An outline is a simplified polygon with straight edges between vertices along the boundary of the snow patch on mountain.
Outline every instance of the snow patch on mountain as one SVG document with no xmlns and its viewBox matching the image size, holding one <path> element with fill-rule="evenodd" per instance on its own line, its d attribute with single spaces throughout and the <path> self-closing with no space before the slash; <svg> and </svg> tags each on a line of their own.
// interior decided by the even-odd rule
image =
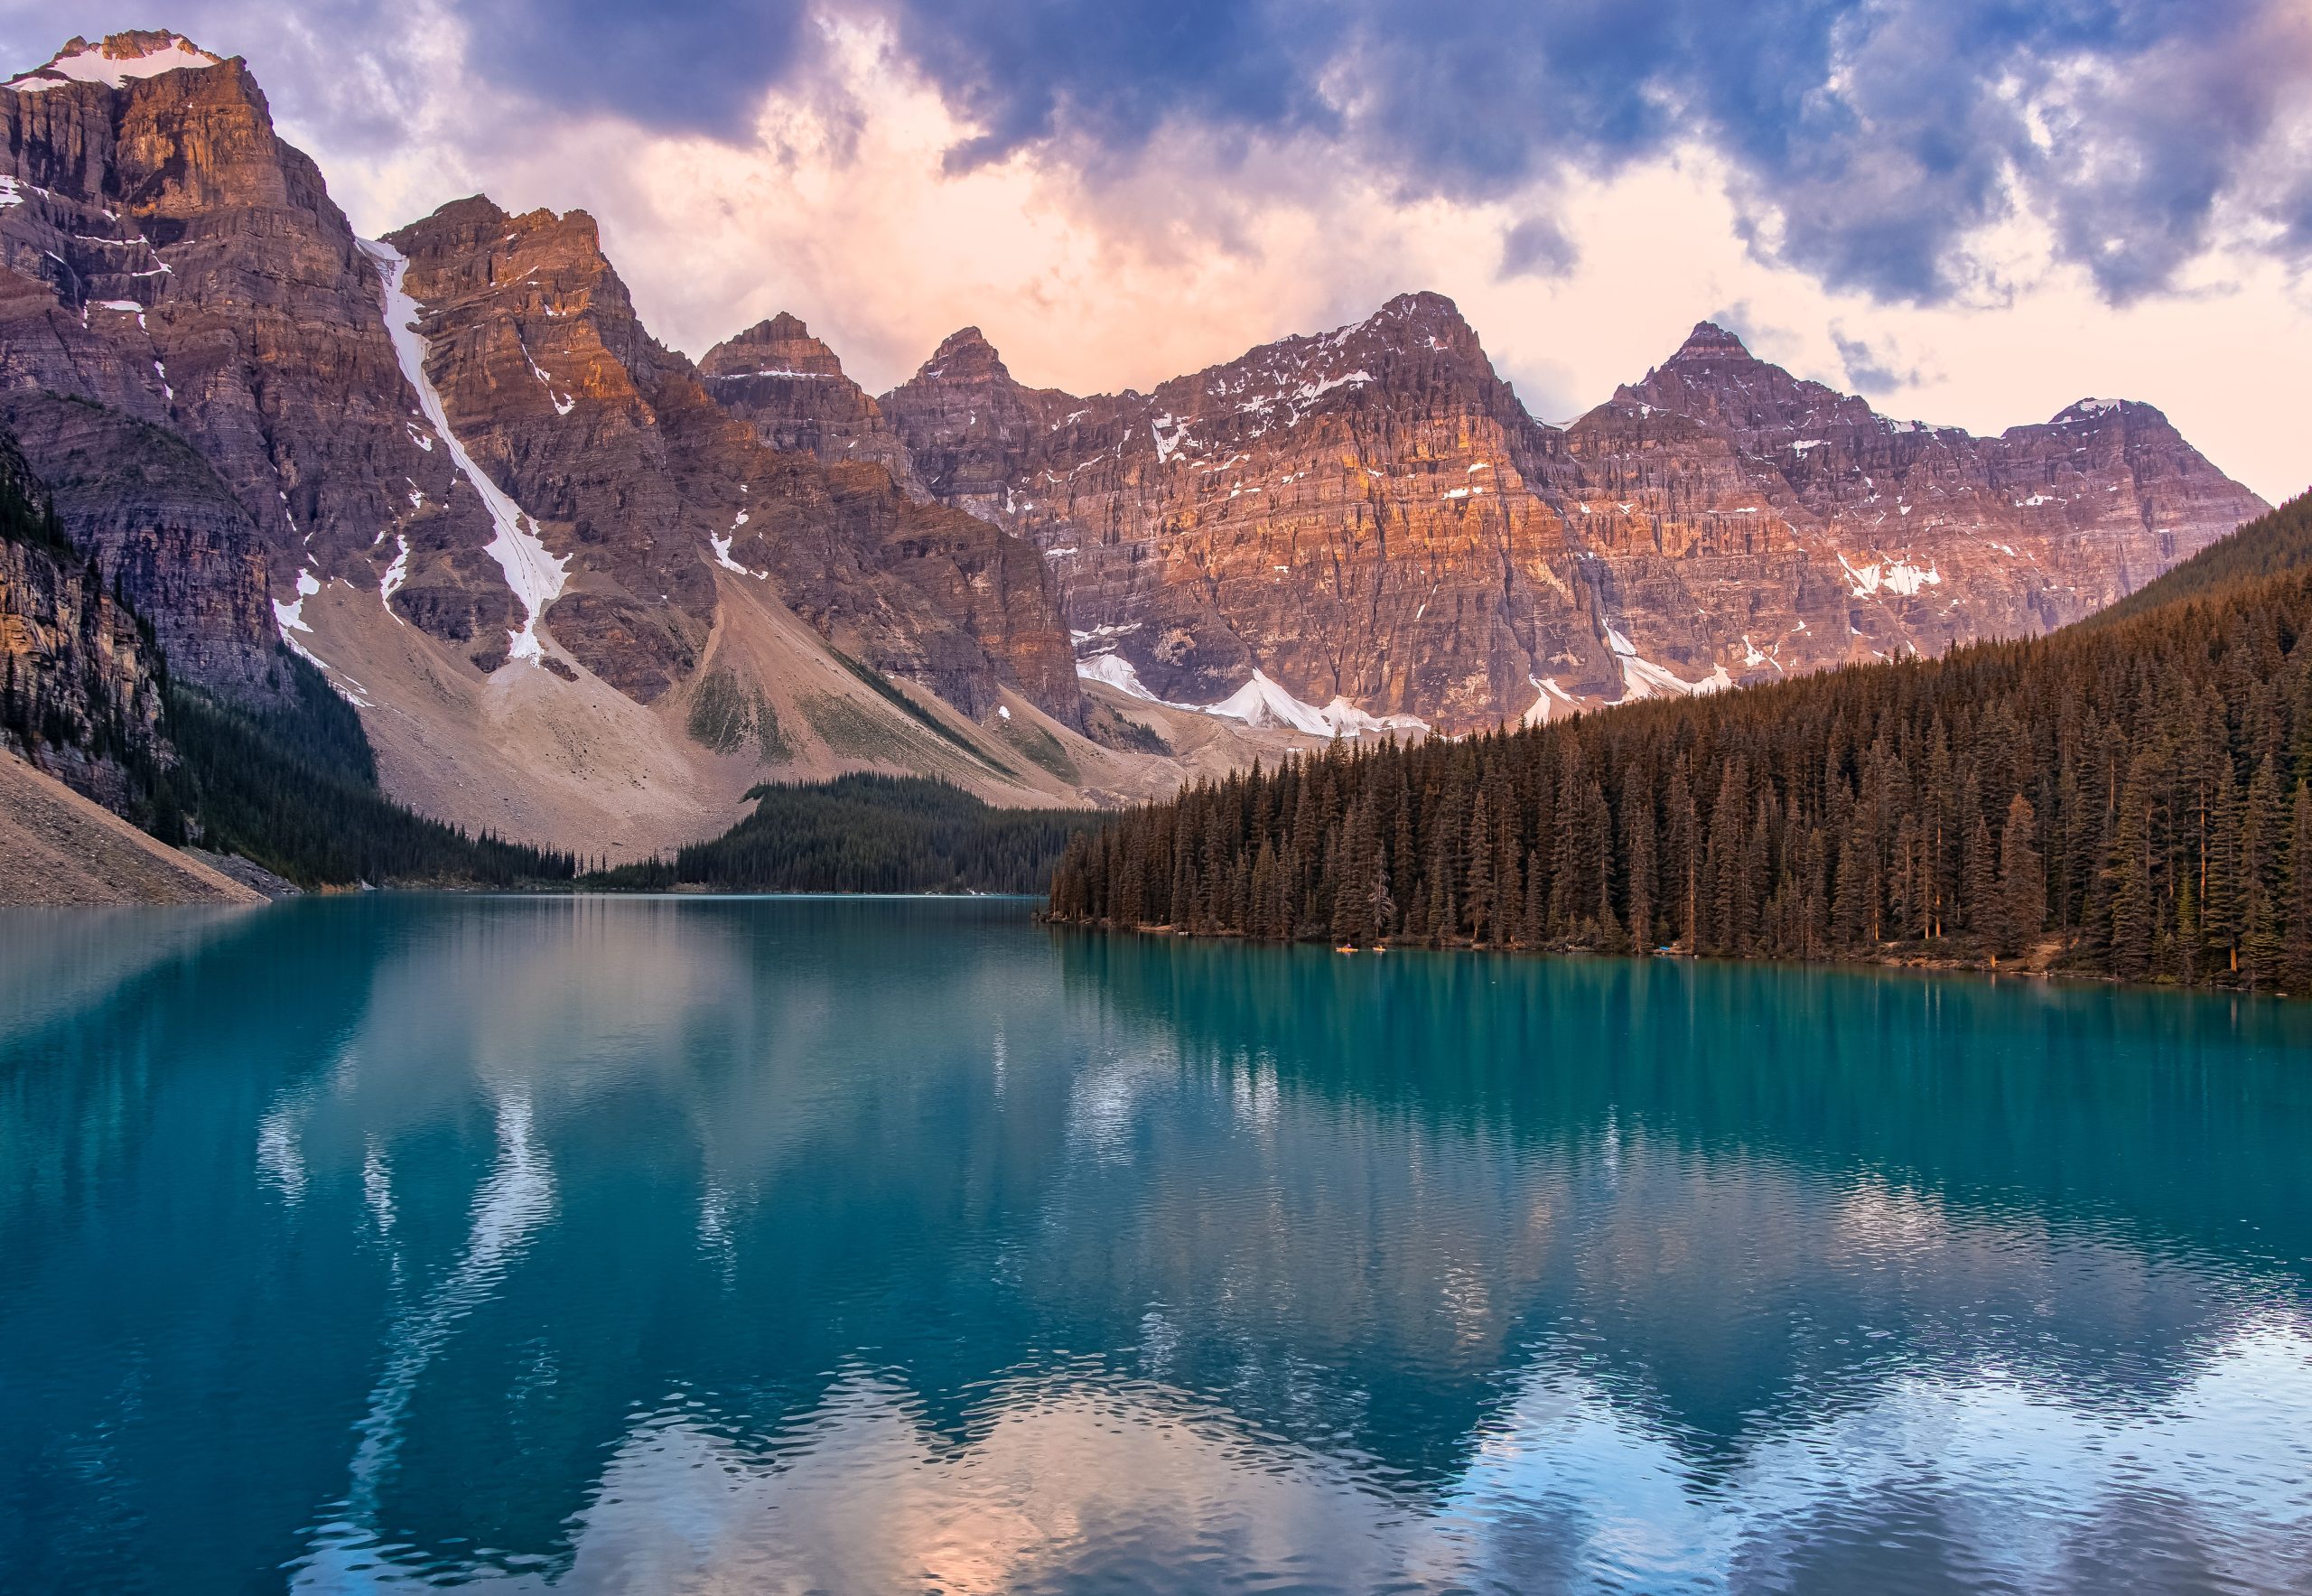
<svg viewBox="0 0 2312 1596">
<path fill-rule="evenodd" d="M 1076 670 L 1081 679 L 1099 682 L 1142 700 L 1172 708 L 1235 720 L 1256 729 L 1291 730 L 1323 738 L 1356 738 L 1367 734 L 1426 733 L 1428 723 L 1409 714 L 1373 715 L 1338 695 L 1321 708 L 1299 699 L 1256 667 L 1248 682 L 1221 701 L 1203 705 L 1163 700 L 1147 687 L 1130 661 L 1112 649 L 1078 658 Z M 1137 630 L 1135 626 L 1098 629 L 1104 634 Z M 1076 633 L 1079 645 L 1096 634 Z"/>
<path fill-rule="evenodd" d="M 1112 651 L 1077 659 L 1077 673 L 1080 678 L 1103 683 L 1135 697 L 1152 703 L 1162 703 L 1142 682 L 1132 664 L 1120 654 Z"/>
<path fill-rule="evenodd" d="M 536 523 L 472 460 L 449 425 L 443 402 L 424 371 L 425 341 L 418 330 L 419 305 L 402 287 L 408 263 L 399 251 L 384 242 L 364 239 L 359 245 L 378 267 L 384 287 L 385 323 L 405 376 L 417 396 L 424 416 L 446 446 L 452 462 L 481 498 L 498 533 L 487 548 L 527 612 L 519 629 L 510 633 L 509 658 L 540 661 L 544 653 L 537 630 L 538 619 L 562 591 L 566 578 L 567 557 L 551 555 L 536 534 Z"/>
<path fill-rule="evenodd" d="M 1520 718 L 1520 724 L 1528 728 L 1542 725 L 1552 720 L 1567 718 L 1580 710 L 1580 703 L 1558 685 L 1554 678 L 1529 676 L 1529 682 L 1537 691 L 1536 699 Z"/>
<path fill-rule="evenodd" d="M 1838 560 L 1853 584 L 1850 596 L 1870 597 L 1881 589 L 1907 597 L 1916 596 L 1924 586 L 1941 585 L 1944 579 L 1934 565 L 1923 569 L 1910 564 L 1906 556 L 1885 563 L 1875 562 L 1857 567 L 1840 553 Z"/>
<path fill-rule="evenodd" d="M 1400 732 L 1427 733 L 1427 723 L 1409 714 L 1374 716 L 1337 695 L 1322 708 L 1298 699 L 1256 667 L 1248 682 L 1227 697 L 1203 708 L 1206 714 L 1241 721 L 1249 726 L 1297 730 L 1317 736 L 1335 738 Z"/>
<path fill-rule="evenodd" d="M 312 627 L 303 619 L 302 609 L 305 598 L 321 592 L 321 583 L 311 570 L 299 572 L 295 586 L 297 597 L 290 602 L 274 601 L 272 605 L 276 620 L 276 626 L 284 640 L 294 648 L 298 647 L 290 634 L 294 630 L 311 634 Z"/>
<path fill-rule="evenodd" d="M 1620 669 L 1623 684 L 1622 702 L 1657 697 L 1701 695 L 1723 690 L 1736 685 L 1723 664 L 1714 666 L 1711 674 L 1698 680 L 1690 680 L 1642 657 L 1627 635 L 1608 625 L 1605 636 Z"/>
<path fill-rule="evenodd" d="M 393 613 L 390 602 L 394 594 L 406 581 L 409 563 L 409 547 L 406 536 L 396 536 L 397 555 L 381 578 L 380 597 L 389 614 Z"/>
<path fill-rule="evenodd" d="M 115 34 L 96 44 L 77 37 L 45 65 L 11 79 L 0 86 L 22 93 L 42 92 L 71 82 L 94 82 L 118 89 L 129 80 L 153 78 L 173 70 L 219 66 L 224 59 L 202 50 L 177 34 Z"/>
</svg>

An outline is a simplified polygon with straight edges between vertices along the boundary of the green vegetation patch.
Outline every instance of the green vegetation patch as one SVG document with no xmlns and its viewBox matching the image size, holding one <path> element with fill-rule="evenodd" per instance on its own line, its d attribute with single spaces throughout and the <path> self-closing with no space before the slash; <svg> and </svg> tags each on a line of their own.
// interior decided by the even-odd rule
<svg viewBox="0 0 2312 1596">
<path fill-rule="evenodd" d="M 1105 824 L 1106 817 L 1082 811 L 995 809 L 942 780 L 855 773 L 815 785 L 765 785 L 752 790 L 756 810 L 719 838 L 685 847 L 675 855 L 589 875 L 581 884 L 604 890 L 666 890 L 682 885 L 737 891 L 912 892 L 931 891 L 1040 892 L 1067 843 Z"/>
<path fill-rule="evenodd" d="M 984 752 L 929 711 L 919 705 L 884 674 L 837 649 L 829 650 L 856 677 L 906 714 L 909 718 L 977 762 L 1007 776 L 1017 776 L 1017 771 Z"/>
<path fill-rule="evenodd" d="M 1060 779 L 1072 784 L 1079 779 L 1080 772 L 1058 740 L 1042 728 L 1015 719 L 1003 722 L 1002 734 L 1007 742 L 1027 759 Z"/>
<path fill-rule="evenodd" d="M 909 742 L 896 730 L 848 700 L 824 694 L 807 694 L 800 699 L 801 707 L 815 733 L 839 757 L 897 763 L 905 761 Z"/>
<path fill-rule="evenodd" d="M 794 749 L 785 735 L 775 708 L 759 688 L 754 695 L 756 714 L 754 729 L 760 762 L 767 764 L 788 763 L 794 758 Z"/>
<path fill-rule="evenodd" d="M 717 670 L 704 677 L 695 691 L 689 709 L 687 729 L 692 740 L 722 755 L 735 752 L 746 742 L 753 730 L 753 706 L 750 696 L 730 672 Z"/>
<path fill-rule="evenodd" d="M 1094 742 L 1118 751 L 1168 756 L 1174 751 L 1170 743 L 1153 728 L 1123 714 L 1106 705 L 1086 699 L 1085 733 Z"/>
</svg>

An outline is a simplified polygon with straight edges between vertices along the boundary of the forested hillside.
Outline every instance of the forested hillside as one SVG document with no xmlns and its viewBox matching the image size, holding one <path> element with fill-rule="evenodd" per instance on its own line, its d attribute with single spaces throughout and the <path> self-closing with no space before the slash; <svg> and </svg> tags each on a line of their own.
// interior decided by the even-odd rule
<svg viewBox="0 0 2312 1596">
<path fill-rule="evenodd" d="M 680 886 L 733 891 L 868 892 L 965 891 L 1032 893 L 1043 891 L 1057 859 L 1070 840 L 1102 824 L 1105 817 L 1084 811 L 996 810 L 946 782 L 855 773 L 818 784 L 763 786 L 753 790 L 756 810 L 720 837 L 683 847 L 674 857 L 625 866 L 586 878 L 583 884 L 607 890 L 662 890 Z"/>
<path fill-rule="evenodd" d="M 2312 567 L 2312 492 L 2290 500 L 2189 558 L 2126 598 L 2079 623 L 2084 626 L 2102 626 L 2186 599 L 2209 596 L 2284 572 Z"/>
<path fill-rule="evenodd" d="M 1969 646 L 1941 659 L 1872 664 L 1740 693 L 1636 705 L 1533 730 L 1408 745 L 1343 744 L 1271 770 L 1202 785 L 1072 845 L 1052 882 L 1056 919 L 1278 938 L 1778 957 L 2015 960 L 2142 979 L 2312 993 L 2312 568 L 2294 564 L 2308 502 L 2299 498 L 2209 552 L 2200 596 L 2029 642 Z"/>
<path fill-rule="evenodd" d="M 570 882 L 577 868 L 572 856 L 467 832 L 417 814 L 387 796 L 376 782 L 373 754 L 355 712 L 311 665 L 284 652 L 277 667 L 287 677 L 287 707 L 259 709 L 230 703 L 181 683 L 168 690 L 166 730 L 181 760 L 161 778 L 155 806 L 162 822 L 152 828 L 166 841 L 184 841 L 189 831 L 207 846 L 249 858 L 303 887 L 374 885 L 503 887 Z"/>
</svg>

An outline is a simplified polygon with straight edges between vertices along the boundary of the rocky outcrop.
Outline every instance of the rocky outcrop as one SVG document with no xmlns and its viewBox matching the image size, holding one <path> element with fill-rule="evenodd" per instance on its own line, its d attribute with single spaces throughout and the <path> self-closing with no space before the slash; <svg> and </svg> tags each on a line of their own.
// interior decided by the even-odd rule
<svg viewBox="0 0 2312 1596">
<path fill-rule="evenodd" d="M 1595 553 L 1599 610 L 1641 657 L 1697 679 L 1719 669 L 1745 681 L 1860 658 L 1940 651 L 1972 638 L 2034 636 L 2108 605 L 2267 507 L 2222 474 L 2149 405 L 2085 400 L 2043 425 L 2018 426 L 1995 438 L 1877 415 L 1867 403 L 1757 359 L 1732 333 L 1703 322 L 1664 364 L 1569 428 L 1563 452 L 1577 469 L 1555 479 Z"/>
<path fill-rule="evenodd" d="M 691 671 L 713 622 L 715 602 L 709 549 L 741 499 L 737 482 L 679 481 L 669 468 L 667 427 L 705 404 L 681 358 L 658 347 L 640 326 L 625 287 L 602 257 L 592 218 L 538 211 L 514 219 L 479 196 L 447 206 L 384 240 L 408 262 L 400 287 L 420 306 L 425 381 L 438 395 L 463 453 L 535 523 L 532 535 L 567 571 L 543 619 L 552 639 L 582 665 L 639 702 L 649 703 Z"/>
<path fill-rule="evenodd" d="M 2212 466 L 2148 406 L 2093 400 L 1994 439 L 1879 416 L 1866 404 L 1757 360 L 1726 331 L 1704 323 L 1664 366 L 1563 430 L 1531 419 L 1449 300 L 1415 294 L 1353 327 L 1267 346 L 1153 392 L 1082 398 L 1018 384 L 976 330 L 959 331 L 881 405 L 936 495 L 1037 540 L 1059 574 L 1084 671 L 1133 693 L 1351 731 L 1394 714 L 1456 731 L 1658 694 L 1702 691 L 1873 656 L 1936 652 L 1966 639 L 2043 632 L 2114 600 L 2265 508 Z"/>
<path fill-rule="evenodd" d="M 909 450 L 911 467 L 937 499 L 990 518 L 1035 525 L 1034 516 L 1021 518 L 1015 483 L 1026 462 L 1067 429 L 1080 429 L 1083 436 L 1115 437 L 1145 409 L 1145 401 L 1136 394 L 1086 400 L 1056 389 L 1030 389 L 1017 381 L 977 326 L 951 333 L 909 381 L 884 396 L 880 404 Z"/>
<path fill-rule="evenodd" d="M 488 650 L 508 623 L 508 596 L 486 548 L 495 533 L 485 506 L 461 481 L 404 380 L 381 314 L 378 275 L 309 159 L 276 136 L 264 97 L 239 60 L 219 61 L 170 34 L 123 34 L 90 47 L 77 40 L 51 64 L 0 90 L 0 386 L 81 397 L 182 434 L 225 482 L 261 538 L 272 599 L 294 604 L 301 587 L 336 577 L 380 589 L 392 571 L 396 611 L 444 638 Z"/>
<path fill-rule="evenodd" d="M 844 374 L 834 353 L 797 318 L 784 312 L 712 348 L 698 364 L 702 383 L 719 405 L 753 425 L 760 439 L 775 450 L 812 454 L 827 464 L 868 462 L 883 467 L 912 498 L 929 499 L 928 490 L 914 474 L 909 453 L 872 397 Z"/>
<path fill-rule="evenodd" d="M 142 796 L 154 769 L 169 758 L 162 729 L 163 664 L 154 640 L 113 591 L 94 561 L 83 561 L 64 537 L 42 488 L 12 439 L 0 433 L 0 742 L 99 804 L 124 811 Z"/>
<path fill-rule="evenodd" d="M 421 308 L 425 371 L 465 452 L 520 506 L 547 556 L 566 562 L 566 578 L 545 616 L 546 630 L 581 665 L 645 704 L 690 675 L 715 619 L 714 565 L 769 583 L 779 599 L 840 646 L 883 670 L 918 679 L 976 718 L 993 712 L 1006 684 L 1071 724 L 1082 712 L 1054 584 L 1031 548 L 981 519 L 910 499 L 881 465 L 769 447 L 756 426 L 714 401 L 696 369 L 648 337 L 584 212 L 508 216 L 486 199 L 454 203 L 386 240 L 408 263 L 401 285 Z"/>
<path fill-rule="evenodd" d="M 395 616 L 452 645 L 485 673 L 520 655 L 556 672 L 589 669 L 639 703 L 653 702 L 693 670 L 716 622 L 714 561 L 727 563 L 766 484 L 790 480 L 754 425 L 714 404 L 690 363 L 650 340 L 583 213 L 510 218 L 482 199 L 451 206 L 376 247 L 356 239 L 309 160 L 276 137 L 263 96 L 244 68 L 165 34 L 124 34 L 68 50 L 0 89 L 0 378 L 47 466 L 50 444 L 87 495 L 66 490 L 68 519 L 120 482 L 88 467 L 93 432 L 133 439 L 145 504 L 89 521 L 92 540 L 127 548 L 138 514 L 182 522 L 145 541 L 154 603 L 194 669 L 228 686 L 270 642 L 249 635 L 248 572 L 294 635 L 303 597 L 337 580 L 376 592 Z M 1067 719 L 1081 713 L 1052 585 L 993 528 L 924 504 L 883 509 L 873 488 L 836 484 L 856 454 L 904 468 L 896 443 L 856 388 L 851 422 L 823 406 L 809 447 L 839 462 L 797 480 L 810 514 L 834 518 L 820 532 L 848 546 L 846 588 L 791 595 L 864 657 L 984 714 L 1010 684 Z M 167 428 L 189 441 L 240 508 L 240 524 L 183 481 L 157 482 L 161 448 L 129 423 Z M 769 323 L 754 341 L 818 368 L 801 327 Z M 126 421 L 33 414 L 43 392 L 91 401 Z M 758 552 L 751 571 L 809 565 Z"/>
<path fill-rule="evenodd" d="M 108 589 L 116 588 L 150 622 L 176 677 L 247 703 L 268 700 L 284 689 L 274 662 L 280 649 L 276 616 L 267 597 L 266 550 L 254 522 L 205 461 L 179 434 L 89 402 L 29 390 L 0 391 L 0 411 L 52 499 L 59 522 L 83 560 L 94 555 Z"/>
<path fill-rule="evenodd" d="M 2260 509 L 2148 406 L 2092 400 L 1994 439 L 1878 416 L 1862 400 L 1791 378 L 1706 324 L 1664 364 L 1566 429 L 1534 423 L 1450 301 L 1405 294 L 1359 324 L 1275 343 L 1146 393 L 1080 397 L 1020 383 L 975 328 L 954 334 L 909 381 L 877 400 L 791 315 L 759 323 L 693 363 L 652 339 L 583 212 L 509 215 L 483 198 L 459 201 L 378 243 L 355 239 L 311 162 L 279 139 L 247 70 L 168 34 L 117 34 L 0 86 L 0 398 L 103 584 L 147 609 L 184 674 L 244 697 L 266 690 L 275 635 L 385 670 L 378 703 L 343 668 L 333 678 L 372 715 L 425 724 L 401 769 L 454 796 L 495 714 L 531 714 L 542 747 L 565 711 L 608 727 L 639 705 L 674 723 L 748 609 L 787 667 L 844 674 L 827 651 L 921 684 L 988 726 L 1029 705 L 1082 729 L 1081 674 L 1123 692 L 1315 735 L 1423 723 L 1451 731 L 2058 625 L 2124 593 Z"/>
<path fill-rule="evenodd" d="M 1062 577 L 1069 619 L 1095 675 L 1166 701 L 1212 705 L 1263 682 L 1311 708 L 1340 700 L 1337 721 L 1407 714 L 1442 726 L 1491 723 L 1534 696 L 1530 678 L 1543 662 L 1571 682 L 1605 686 L 1613 658 L 1589 614 L 1578 554 L 1555 508 L 1528 485 L 1520 463 L 1550 449 L 1451 303 L 1437 295 L 1406 295 L 1362 325 L 1285 341 L 1142 394 L 1086 399 L 1021 387 L 974 331 L 956 334 L 909 384 L 883 399 L 934 490 L 1036 537 Z M 1292 713 L 1272 702 L 1257 714 Z"/>
</svg>

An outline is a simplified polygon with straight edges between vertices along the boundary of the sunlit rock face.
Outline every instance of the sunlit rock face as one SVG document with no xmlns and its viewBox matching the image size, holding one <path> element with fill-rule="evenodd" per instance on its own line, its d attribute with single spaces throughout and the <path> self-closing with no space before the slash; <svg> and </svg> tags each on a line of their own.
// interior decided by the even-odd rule
<svg viewBox="0 0 2312 1596">
<path fill-rule="evenodd" d="M 976 328 L 953 334 L 911 379 L 878 400 L 792 315 L 760 322 L 692 362 L 652 340 L 584 213 L 511 215 L 477 197 L 369 245 L 355 238 L 310 160 L 281 141 L 247 70 L 170 33 L 75 42 L 0 90 L 0 395 L 77 539 L 128 550 L 129 591 L 200 680 L 256 692 L 284 609 L 331 583 L 347 583 L 487 674 L 515 659 L 592 673 L 633 701 L 653 705 L 694 679 L 721 615 L 717 583 L 750 578 L 839 648 L 985 717 L 1007 686 L 1077 724 L 1079 671 L 1130 693 L 1305 731 L 1468 730 L 1653 695 L 1693 692 L 2060 625 L 2123 595 L 2261 508 L 2144 405 L 2091 399 L 1992 439 L 1876 415 L 1863 400 L 1793 378 L 1706 322 L 1660 367 L 1563 429 L 1533 420 L 1450 300 L 1409 294 L 1351 327 L 1271 344 L 1147 392 L 1081 397 L 1019 382 Z M 144 525 L 107 524 L 115 492 L 70 462 L 135 440 Z M 138 434 L 48 410 L 43 394 L 81 400 L 183 437 L 214 481 Z"/>
<path fill-rule="evenodd" d="M 1757 359 L 1730 332 L 1703 322 L 1669 360 L 1573 425 L 1565 434 L 1582 522 L 1612 579 L 1605 607 L 1638 651 L 1691 673 L 1720 666 L 1744 681 L 1859 658 L 1937 652 L 1971 639 L 2037 635 L 2112 602 L 2268 507 L 2222 474 L 2149 405 L 2083 400 L 2043 425 L 2015 426 L 1996 438 L 1878 415 L 1864 402 Z"/>
<path fill-rule="evenodd" d="M 198 505 L 205 490 L 156 457 L 142 488 L 186 527 L 163 559 L 195 589 L 217 686 L 249 677 L 272 639 L 240 624 L 269 597 L 294 603 L 300 582 L 341 577 L 373 587 L 406 543 L 402 613 L 450 639 L 505 625 L 508 599 L 483 551 L 491 529 L 479 502 L 452 500 L 454 473 L 416 415 L 380 314 L 378 275 L 311 161 L 275 135 L 264 96 L 239 60 L 221 61 L 172 34 L 134 33 L 70 44 L 51 63 L 0 86 L 0 387 L 17 398 L 42 391 L 91 402 L 187 439 L 238 502 L 238 516 Z M 51 444 L 69 454 L 95 423 L 19 414 L 18 420 L 44 476 Z M 79 512 L 69 484 L 60 509 L 70 523 Z M 169 603 L 154 602 L 154 623 L 169 630 Z"/>
<path fill-rule="evenodd" d="M 508 215 L 480 197 L 449 206 L 386 240 L 408 262 L 402 286 L 421 309 L 426 373 L 462 446 L 520 505 L 550 555 L 568 562 L 568 581 L 544 617 L 552 636 L 587 668 L 646 704 L 690 674 L 716 618 L 714 565 L 763 576 L 790 607 L 881 668 L 916 678 L 974 715 L 991 713 L 1005 684 L 1069 720 L 1079 714 L 1071 658 L 1051 584 L 1031 548 L 981 520 L 908 498 L 881 464 L 774 448 L 746 419 L 715 402 L 699 369 L 648 335 L 585 213 Z M 816 342 L 795 328 L 741 359 L 798 359 L 823 371 L 834 362 L 796 347 Z"/>
<path fill-rule="evenodd" d="M 1464 730 L 1638 696 L 1706 691 L 1860 658 L 1939 651 L 1970 638 L 2036 634 L 2112 602 L 2265 507 L 2205 461 L 2149 406 L 2091 400 L 1995 439 L 1878 415 L 1864 400 L 1793 378 L 1706 322 L 1658 369 L 1563 429 L 1533 421 L 1450 300 L 1412 294 L 1334 333 L 1286 340 L 1154 390 L 1086 398 L 1021 385 L 975 328 L 957 332 L 881 405 L 933 494 L 1036 539 L 1058 574 L 1086 674 L 1156 698 L 1212 705 L 1244 692 Z"/>
<path fill-rule="evenodd" d="M 246 70 L 169 33 L 79 41 L 0 89 L 0 391 L 42 474 L 65 484 L 59 508 L 83 543 L 145 546 L 134 591 L 196 678 L 247 692 L 261 686 L 276 634 L 304 593 L 344 582 L 489 674 L 513 659 L 588 672 L 646 705 L 689 678 L 717 624 L 716 565 L 761 579 L 839 646 L 984 715 L 1009 686 L 1071 723 L 1081 716 L 1073 658 L 1051 580 L 1033 549 L 980 520 L 909 497 L 902 456 L 861 393 L 848 439 L 828 406 L 811 442 L 769 435 L 713 401 L 690 362 L 649 338 L 585 214 L 509 216 L 481 198 L 454 204 L 375 245 L 356 238 L 312 162 L 275 135 L 264 97 Z M 738 341 L 760 369 L 785 359 L 844 379 L 797 323 L 773 323 Z M 129 487 L 74 465 L 126 438 L 144 460 Z M 120 503 L 141 495 L 147 526 L 115 526 Z M 106 414 L 58 409 L 46 395 L 89 401 Z M 167 433 L 193 451 L 172 457 Z"/>
<path fill-rule="evenodd" d="M 1034 536 L 1063 580 L 1070 622 L 1092 658 L 1112 654 L 1153 697 L 1203 705 L 1226 700 L 1260 671 L 1300 702 L 1322 705 L 1337 696 L 1365 711 L 1462 726 L 1497 719 L 1496 705 L 1530 703 L 1535 660 L 1598 693 L 1614 685 L 1613 656 L 1587 615 L 1577 557 L 1559 514 L 1525 480 L 1525 462 L 1549 459 L 1552 437 L 1527 416 L 1450 301 L 1413 294 L 1354 328 L 1263 347 L 1232 363 L 1139 393 L 1082 400 L 1020 387 L 974 331 L 953 337 L 915 378 L 883 399 L 934 492 Z"/>
<path fill-rule="evenodd" d="M 751 424 L 763 442 L 774 450 L 811 454 L 829 464 L 864 462 L 881 465 L 918 499 L 929 494 L 914 476 L 908 450 L 871 396 L 845 375 L 835 354 L 798 319 L 784 312 L 713 347 L 699 362 L 700 380 L 719 404 Z"/>
</svg>

